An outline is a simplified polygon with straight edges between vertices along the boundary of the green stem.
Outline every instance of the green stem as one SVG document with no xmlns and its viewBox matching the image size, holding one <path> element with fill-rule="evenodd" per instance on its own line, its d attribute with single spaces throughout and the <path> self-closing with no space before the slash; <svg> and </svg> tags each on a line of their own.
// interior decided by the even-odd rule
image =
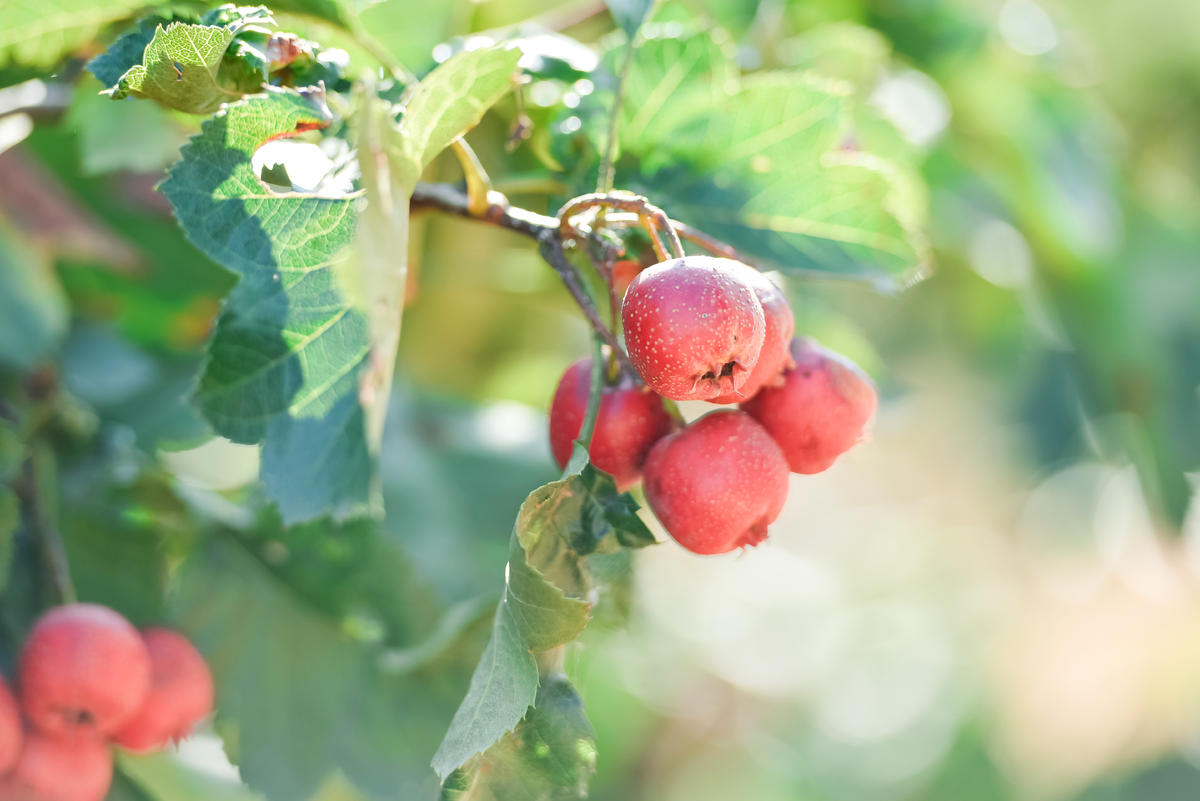
<svg viewBox="0 0 1200 801">
<path fill-rule="evenodd" d="M 635 50 L 635 40 L 631 37 L 627 44 L 611 114 L 604 156 L 598 176 L 597 191 L 601 193 L 607 193 L 613 190 L 615 175 L 615 153 L 617 144 L 620 113 L 623 102 L 627 80 L 631 68 Z"/>
<path fill-rule="evenodd" d="M 44 563 L 59 600 L 63 603 L 73 603 L 78 599 L 71 579 L 67 554 L 56 519 L 57 482 L 56 465 L 53 452 L 46 445 L 34 445 L 27 467 L 30 484 L 30 497 L 33 527 L 38 541 Z"/>
<path fill-rule="evenodd" d="M 593 333 L 593 348 L 588 406 L 578 439 L 590 450 L 591 441 L 593 436 L 605 385 L 605 360 L 603 356 L 602 341 L 598 333 Z"/>
</svg>

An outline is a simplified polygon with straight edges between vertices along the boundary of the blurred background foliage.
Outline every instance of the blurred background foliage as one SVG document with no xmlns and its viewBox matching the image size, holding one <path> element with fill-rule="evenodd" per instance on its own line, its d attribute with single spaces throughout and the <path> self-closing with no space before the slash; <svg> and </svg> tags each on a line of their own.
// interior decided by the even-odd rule
<svg viewBox="0 0 1200 801">
<path fill-rule="evenodd" d="M 619 800 L 1077 799 L 1081 801 L 1183 801 L 1200 791 L 1200 510 L 1188 509 L 1200 457 L 1200 5 L 1164 0 L 1135 3 L 1041 0 L 674 0 L 656 10 L 656 36 L 669 40 L 700 34 L 745 72 L 798 67 L 851 85 L 857 145 L 912 158 L 922 174 L 899 178 L 918 210 L 927 191 L 932 276 L 899 294 L 845 281 L 789 280 L 798 329 L 853 357 L 879 381 L 884 397 L 873 439 L 820 477 L 798 477 L 770 545 L 735 558 L 697 559 L 668 544 L 640 553 L 606 598 L 608 613 L 568 655 L 568 671 L 587 705 L 599 754 L 591 798 Z M 39 521 L 62 528 L 80 596 L 115 606 L 136 622 L 167 619 L 196 638 L 217 669 L 222 711 L 215 725 L 248 781 L 287 799 L 423 798 L 437 793 L 428 764 L 483 644 L 514 514 L 526 492 L 554 476 L 543 419 L 558 374 L 588 346 L 587 326 L 530 244 L 497 229 L 423 212 L 415 216 L 399 379 L 382 454 L 387 521 L 334 527 L 322 522 L 286 531 L 261 502 L 255 449 L 214 439 L 185 401 L 217 306 L 233 280 L 186 242 L 154 186 L 198 121 L 144 102 L 109 103 L 78 65 L 122 29 L 140 3 L 108 3 L 96 26 L 62 31 L 54 44 L 0 40 L 0 480 L 0 567 L 5 568 L 0 663 L 8 668 L 32 606 L 47 602 L 35 549 L 20 532 Z M 598 43 L 612 43 L 613 23 L 602 2 L 529 0 L 390 1 L 366 7 L 357 23 L 338 2 L 276 3 L 280 24 L 370 64 L 355 25 L 419 74 L 479 32 L 547 37 L 541 77 L 523 95 L 532 133 L 512 149 L 513 99 L 470 136 L 484 164 L 514 201 L 545 210 L 595 178 L 596 107 L 605 89 Z M 205 734 L 170 755 L 125 759 L 112 799 L 251 799 L 213 736 Z M 646 148 L 627 142 L 617 179 L 673 211 L 673 154 L 648 131 Z M 413 681 L 423 688 L 400 721 L 389 699 Z M 437 163 L 438 178 L 458 180 L 453 163 Z M 330 767 L 356 764 L 354 784 Z"/>
</svg>

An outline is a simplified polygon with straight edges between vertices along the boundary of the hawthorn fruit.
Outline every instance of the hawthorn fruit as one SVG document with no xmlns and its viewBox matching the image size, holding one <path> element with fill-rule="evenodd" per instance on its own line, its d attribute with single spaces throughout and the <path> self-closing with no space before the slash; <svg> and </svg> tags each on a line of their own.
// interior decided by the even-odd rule
<svg viewBox="0 0 1200 801">
<path fill-rule="evenodd" d="M 64 738 L 37 731 L 28 731 L 18 760 L 11 773 L 0 780 L 0 801 L 103 801 L 112 782 L 113 766 L 111 751 L 103 741 L 89 738 Z"/>
<path fill-rule="evenodd" d="M 765 337 L 764 311 L 752 287 L 745 281 L 744 265 L 731 260 L 705 256 L 687 256 L 656 264 L 639 273 L 627 289 L 622 306 L 622 317 L 628 353 L 636 369 L 651 389 L 674 400 L 706 400 L 741 390 L 757 362 Z"/>
<path fill-rule="evenodd" d="M 591 461 L 599 469 L 614 476 L 619 491 L 625 492 L 640 480 L 646 456 L 653 444 L 673 430 L 674 423 L 657 394 L 627 384 L 626 386 L 604 387 L 589 450 Z M 552 400 L 549 421 L 549 429 L 552 453 L 560 468 L 565 468 L 584 421 L 590 392 L 591 358 L 583 358 L 570 365 L 561 378 Z"/>
<path fill-rule="evenodd" d="M 651 508 L 668 533 L 682 546 L 697 554 L 718 554 L 757 544 L 766 538 L 768 525 L 778 517 L 788 493 L 788 467 L 782 451 L 765 429 L 746 413 L 732 409 L 713 412 L 659 441 L 650 452 L 644 468 L 646 497 Z"/>
<path fill-rule="evenodd" d="M 792 364 L 790 345 L 793 337 L 795 324 L 793 312 L 783 292 L 764 274 L 746 265 L 735 262 L 730 262 L 739 267 L 745 281 L 751 286 L 763 308 L 765 320 L 765 333 L 763 345 L 757 362 L 739 391 L 722 394 L 710 400 L 714 403 L 721 404 L 740 403 L 752 397 L 763 387 L 780 381 L 782 372 Z"/>
<path fill-rule="evenodd" d="M 98 738 L 112 734 L 138 711 L 150 687 L 150 657 L 139 633 L 125 618 L 107 607 L 91 604 L 71 604 L 48 610 L 36 623 L 24 646 L 19 663 L 19 684 L 22 708 L 29 723 L 46 733 L 62 736 L 88 736 Z"/>
<path fill-rule="evenodd" d="M 16 762 L 20 753 L 22 744 L 22 727 L 19 708 L 17 702 L 4 679 L 0 676 L 0 775 L 4 774 L 12 768 Z"/>
<path fill-rule="evenodd" d="M 142 753 L 156 750 L 188 736 L 195 725 L 210 714 L 213 708 L 214 692 L 212 674 L 202 655 L 185 637 L 167 628 L 153 627 L 143 631 L 142 636 L 149 655 L 151 667 L 151 686 L 145 700 L 136 714 L 113 737 L 113 742 L 128 750 Z"/>
<path fill-rule="evenodd" d="M 780 445 L 792 472 L 804 474 L 819 473 L 829 468 L 839 456 L 863 438 L 864 429 L 877 407 L 877 390 L 864 372 L 848 359 L 821 346 L 814 339 L 797 338 L 792 345 L 793 368 L 786 372 L 782 386 L 762 388 L 754 398 L 742 404 L 741 408 L 756 419 Z"/>
</svg>

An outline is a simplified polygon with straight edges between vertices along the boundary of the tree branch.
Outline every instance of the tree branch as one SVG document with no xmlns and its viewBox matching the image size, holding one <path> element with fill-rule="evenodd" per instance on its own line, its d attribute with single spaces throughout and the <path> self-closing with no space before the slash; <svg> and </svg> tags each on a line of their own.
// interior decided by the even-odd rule
<svg viewBox="0 0 1200 801">
<path fill-rule="evenodd" d="M 613 331 L 604 323 L 576 268 L 567 258 L 557 218 L 540 214 L 509 204 L 506 197 L 495 191 L 489 193 L 487 209 L 481 213 L 472 213 L 470 200 L 465 192 L 450 184 L 419 183 L 414 191 L 410 205 L 414 209 L 428 208 L 495 225 L 537 240 L 542 257 L 558 274 L 563 283 L 595 331 L 612 350 L 622 367 L 633 378 L 637 373 Z M 602 247 L 609 244 L 593 237 Z"/>
</svg>

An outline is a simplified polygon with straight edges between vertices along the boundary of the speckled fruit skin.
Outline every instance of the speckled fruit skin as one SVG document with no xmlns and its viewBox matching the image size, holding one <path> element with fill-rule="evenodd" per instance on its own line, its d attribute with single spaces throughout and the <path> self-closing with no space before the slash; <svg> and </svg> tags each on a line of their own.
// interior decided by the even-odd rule
<svg viewBox="0 0 1200 801">
<path fill-rule="evenodd" d="M 188 736 L 195 724 L 209 715 L 213 709 L 214 687 L 211 672 L 203 657 L 185 637 L 168 629 L 153 626 L 142 633 L 150 659 L 152 674 L 150 690 L 137 714 L 113 736 L 113 742 L 128 750 L 139 752 L 152 751 Z"/>
<path fill-rule="evenodd" d="M 746 265 L 731 262 L 739 267 L 745 281 L 752 287 L 764 310 L 765 324 L 764 342 L 757 362 L 739 391 L 720 395 L 710 400 L 714 403 L 721 404 L 741 403 L 751 398 L 764 386 L 782 382 L 782 372 L 791 366 L 792 360 L 790 350 L 795 324 L 793 312 L 783 292 L 764 274 Z"/>
<path fill-rule="evenodd" d="M 785 502 L 788 490 L 788 469 L 782 451 L 762 427 L 742 411 L 724 410 L 710 413 L 660 441 L 649 453 L 644 470 L 646 495 L 649 505 L 670 535 L 685 548 L 697 554 L 718 554 L 757 544 L 767 537 L 767 526 L 777 518 Z"/>
<path fill-rule="evenodd" d="M 652 392 L 629 386 L 625 387 L 607 387 L 603 393 L 589 452 L 593 465 L 613 476 L 620 491 L 626 491 L 641 479 L 642 465 L 653 444 L 673 430 L 674 422 L 663 406 L 661 399 Z M 564 372 L 554 395 L 550 412 L 549 428 L 551 447 L 555 460 L 562 469 L 570 459 L 574 441 L 583 427 L 590 392 L 591 360 L 584 358 L 575 362 Z"/>
<path fill-rule="evenodd" d="M 23 739 L 19 708 L 15 699 L 7 683 L 0 676 L 0 775 L 4 774 L 13 767 L 20 753 Z"/>
<path fill-rule="evenodd" d="M 127 620 L 109 608 L 92 604 L 72 604 L 51 609 L 40 618 L 27 639 L 19 664 L 19 684 L 22 707 L 28 722 L 47 733 L 63 736 L 106 736 L 116 731 L 136 713 L 145 698 L 150 686 L 150 660 L 140 634 Z"/>
<path fill-rule="evenodd" d="M 39 732 L 32 731 L 27 734 L 24 747 L 12 773 L 0 780 L 0 801 L 103 801 L 112 782 L 113 766 L 111 751 L 103 741 L 83 738 L 65 739 Z"/>
<path fill-rule="evenodd" d="M 656 264 L 641 272 L 628 287 L 622 306 L 622 320 L 628 352 L 638 372 L 653 391 L 676 400 L 706 400 L 742 389 L 758 359 L 765 335 L 765 319 L 762 306 L 741 270 L 744 265 L 727 259 L 702 256 L 689 256 Z"/>
<path fill-rule="evenodd" d="M 786 373 L 782 386 L 765 388 L 740 407 L 758 420 L 782 448 L 792 472 L 804 474 L 819 473 L 829 468 L 839 456 L 862 439 L 865 427 L 877 408 L 877 392 L 871 380 L 854 364 L 847 359 L 821 346 L 812 338 L 800 338 L 793 342 L 792 353 L 796 365 Z"/>
</svg>

